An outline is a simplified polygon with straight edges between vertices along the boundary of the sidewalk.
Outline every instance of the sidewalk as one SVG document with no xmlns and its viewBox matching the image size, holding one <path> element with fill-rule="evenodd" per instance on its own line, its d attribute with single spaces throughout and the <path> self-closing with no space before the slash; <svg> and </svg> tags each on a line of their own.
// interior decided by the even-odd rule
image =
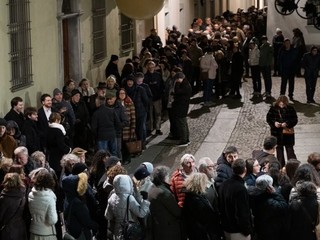
<svg viewBox="0 0 320 240">
<path fill-rule="evenodd" d="M 186 153 L 194 154 L 197 160 L 204 156 L 209 157 L 215 161 L 220 155 L 226 146 L 233 145 L 238 148 L 240 157 L 245 159 L 251 157 L 252 150 L 261 148 L 263 143 L 263 139 L 270 134 L 270 129 L 265 120 L 267 112 L 272 102 L 264 101 L 254 102 L 250 100 L 252 91 L 251 79 L 244 83 L 240 92 L 244 98 L 237 100 L 226 98 L 217 102 L 215 106 L 209 108 L 200 105 L 202 93 L 193 97 L 189 110 L 188 121 L 190 132 L 190 138 L 191 144 L 187 147 L 175 147 L 175 142 L 165 139 L 169 133 L 169 122 L 163 123 L 161 129 L 165 135 L 149 138 L 147 149 L 142 155 L 137 158 L 133 159 L 131 164 L 125 166 L 129 173 L 132 173 L 140 163 L 147 161 L 151 162 L 155 165 L 166 165 L 172 169 L 172 171 L 179 167 L 179 161 L 182 155 Z M 295 129 L 296 144 L 295 149 L 298 160 L 302 162 L 306 162 L 307 156 L 314 151 L 320 152 L 320 104 L 306 104 L 305 93 L 304 79 L 297 77 L 294 96 L 295 101 L 291 102 L 297 111 L 299 121 Z M 273 81 L 273 97 L 279 97 L 280 79 L 274 76 Z M 320 103 L 320 84 L 318 83 L 315 100 Z"/>
</svg>

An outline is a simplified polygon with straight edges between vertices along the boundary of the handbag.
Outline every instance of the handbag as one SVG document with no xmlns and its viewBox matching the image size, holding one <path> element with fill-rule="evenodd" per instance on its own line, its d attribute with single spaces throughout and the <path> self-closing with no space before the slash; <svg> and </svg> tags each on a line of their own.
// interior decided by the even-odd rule
<svg viewBox="0 0 320 240">
<path fill-rule="evenodd" d="M 290 128 L 284 127 L 282 131 L 283 134 L 286 135 L 293 135 L 294 133 L 294 128 Z"/>
<path fill-rule="evenodd" d="M 124 240 L 140 240 L 144 239 L 145 236 L 143 228 L 138 222 L 129 221 L 129 202 L 130 194 L 127 198 L 126 211 L 125 216 L 121 225 L 122 229 L 122 235 Z"/>
<path fill-rule="evenodd" d="M 130 154 L 134 154 L 141 153 L 142 149 L 142 144 L 141 140 L 137 140 L 135 134 L 133 134 L 133 136 L 129 138 L 129 139 L 126 143 L 125 141 L 125 145 L 127 149 Z"/>
</svg>

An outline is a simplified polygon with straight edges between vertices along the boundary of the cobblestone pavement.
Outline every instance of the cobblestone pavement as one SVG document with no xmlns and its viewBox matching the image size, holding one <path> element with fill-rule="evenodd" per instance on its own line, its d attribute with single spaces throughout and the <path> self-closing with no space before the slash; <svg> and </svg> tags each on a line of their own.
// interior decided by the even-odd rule
<svg viewBox="0 0 320 240">
<path fill-rule="evenodd" d="M 241 157 L 246 158 L 251 156 L 252 150 L 261 148 L 263 140 L 269 133 L 269 127 L 265 120 L 267 112 L 275 99 L 268 101 L 262 99 L 253 101 L 251 99 L 253 90 L 251 82 L 251 78 L 247 78 L 247 82 L 242 83 L 241 93 L 243 97 L 241 100 L 226 98 L 218 101 L 215 106 L 209 108 L 201 105 L 201 99 L 202 93 L 195 96 L 191 102 L 193 104 L 188 116 L 188 121 L 190 132 L 190 139 L 191 143 L 188 147 L 180 148 L 174 147 L 175 142 L 170 141 L 165 139 L 165 136 L 159 141 L 154 144 L 152 144 L 158 137 L 150 139 L 150 144 L 147 149 L 140 157 L 133 159 L 132 163 L 126 167 L 129 172 L 133 171 L 142 161 L 149 161 L 156 165 L 161 164 L 169 166 L 173 170 L 179 166 L 179 160 L 183 154 L 188 153 L 195 154 L 208 134 L 214 123 L 222 107 L 226 107 L 230 109 L 240 108 L 240 113 L 238 117 L 237 122 L 229 139 L 228 144 L 237 146 Z M 320 124 L 320 104 L 306 104 L 305 89 L 304 78 L 296 78 L 295 83 L 294 102 L 291 102 L 294 106 L 298 114 L 299 124 Z M 272 95 L 276 98 L 279 96 L 280 88 L 280 77 L 273 77 Z M 318 84 L 315 99 L 316 103 L 320 103 L 320 84 L 318 80 Z M 164 134 L 168 134 L 168 127 L 163 127 Z M 208 156 L 215 160 L 219 157 L 217 156 Z M 264 89 L 264 83 L 261 88 Z"/>
</svg>

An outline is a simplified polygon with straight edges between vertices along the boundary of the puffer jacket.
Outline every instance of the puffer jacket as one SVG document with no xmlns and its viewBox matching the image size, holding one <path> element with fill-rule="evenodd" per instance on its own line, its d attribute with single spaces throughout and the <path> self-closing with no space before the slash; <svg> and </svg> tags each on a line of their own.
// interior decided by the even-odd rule
<svg viewBox="0 0 320 240">
<path fill-rule="evenodd" d="M 217 163 L 218 165 L 216 170 L 217 174 L 217 175 L 214 181 L 215 181 L 215 186 L 217 190 L 224 181 L 231 178 L 233 174 L 233 171 L 231 165 L 226 159 L 224 155 L 224 153 L 223 152 L 219 158 L 218 157 Z"/>
<path fill-rule="evenodd" d="M 49 189 L 42 190 L 38 190 L 32 187 L 32 191 L 29 194 L 28 198 L 29 204 L 29 209 L 32 217 L 31 222 L 30 228 L 30 232 L 36 235 L 47 236 L 56 234 L 56 230 L 54 225 L 58 219 L 56 208 L 56 197 L 53 191 Z"/>
<path fill-rule="evenodd" d="M 126 214 L 127 203 L 127 199 L 129 196 L 129 221 L 138 222 L 138 217 L 143 218 L 149 213 L 149 208 L 150 202 L 146 200 L 140 199 L 137 200 L 133 195 L 133 185 L 132 181 L 128 175 L 124 175 L 120 174 L 115 177 L 113 182 L 114 190 L 115 191 L 108 200 L 108 205 L 105 212 L 105 216 L 108 221 L 110 221 L 110 230 L 116 237 L 121 235 L 122 231 L 121 226 Z"/>
<path fill-rule="evenodd" d="M 180 207 L 183 207 L 185 197 L 185 193 L 182 190 L 184 186 L 184 182 L 187 177 L 187 176 L 183 174 L 183 172 L 179 169 L 177 169 L 173 174 L 171 178 L 171 185 L 170 187 Z"/>
<path fill-rule="evenodd" d="M 216 78 L 216 74 L 218 67 L 218 65 L 214 58 L 213 54 L 210 54 L 206 53 L 200 60 L 200 67 L 202 72 L 208 72 L 208 75 L 209 79 L 214 79 Z"/>
</svg>

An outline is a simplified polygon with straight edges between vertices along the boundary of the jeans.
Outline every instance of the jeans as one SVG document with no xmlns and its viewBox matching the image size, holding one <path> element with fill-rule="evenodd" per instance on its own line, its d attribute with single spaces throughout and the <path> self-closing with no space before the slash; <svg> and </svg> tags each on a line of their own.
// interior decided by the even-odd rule
<svg viewBox="0 0 320 240">
<path fill-rule="evenodd" d="M 116 156 L 117 156 L 117 142 L 115 137 L 114 139 L 110 140 L 105 140 L 97 141 L 97 144 L 98 150 L 103 150 L 108 151 L 111 155 Z"/>
<path fill-rule="evenodd" d="M 265 93 L 267 94 L 271 94 L 272 85 L 271 70 L 271 66 L 261 66 L 260 69 L 261 72 L 264 80 L 265 89 Z"/>
<path fill-rule="evenodd" d="M 281 74 L 281 80 L 280 95 L 285 95 L 286 91 L 286 87 L 288 82 L 289 82 L 289 97 L 293 97 L 294 87 L 294 74 L 296 73 L 291 73 L 287 74 Z"/>
<path fill-rule="evenodd" d="M 203 80 L 203 100 L 204 102 L 208 102 L 213 100 L 213 90 L 214 80 L 212 79 L 206 79 L 208 80 Z"/>
</svg>

